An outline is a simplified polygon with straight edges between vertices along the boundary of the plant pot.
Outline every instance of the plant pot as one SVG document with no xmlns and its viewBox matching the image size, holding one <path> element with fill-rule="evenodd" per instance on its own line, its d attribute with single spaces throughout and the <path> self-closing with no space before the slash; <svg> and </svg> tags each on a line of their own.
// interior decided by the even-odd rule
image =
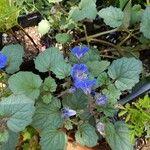
<svg viewBox="0 0 150 150">
<path fill-rule="evenodd" d="M 90 147 L 82 146 L 71 141 L 68 141 L 67 150 L 111 150 L 106 142 L 104 142 L 98 143 L 100 144 L 94 147 Z"/>
</svg>

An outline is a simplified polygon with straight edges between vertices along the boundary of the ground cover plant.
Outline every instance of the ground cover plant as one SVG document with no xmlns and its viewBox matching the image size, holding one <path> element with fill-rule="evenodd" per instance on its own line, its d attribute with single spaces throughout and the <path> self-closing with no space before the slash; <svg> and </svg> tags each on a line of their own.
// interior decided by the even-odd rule
<svg viewBox="0 0 150 150">
<path fill-rule="evenodd" d="M 131 150 L 136 149 L 135 144 L 138 139 L 144 136 L 145 139 L 149 139 L 150 133 L 150 100 L 149 96 L 150 84 L 149 72 L 150 50 L 150 3 L 149 1 L 113 0 L 106 1 L 86 0 L 49 0 L 35 1 L 25 0 L 21 1 L 13 0 L 4 0 L 0 2 L 0 32 L 13 36 L 14 40 L 9 43 L 2 41 L 0 55 L 0 150 L 28 149 L 43 150 L 64 150 L 68 149 L 68 143 L 69 139 L 76 143 L 85 147 L 93 147 L 101 144 L 104 139 L 112 150 Z M 37 30 L 42 42 L 42 47 L 38 47 L 35 41 L 26 30 L 19 21 L 19 15 L 29 15 L 35 11 L 40 13 L 41 18 L 37 25 Z M 17 29 L 22 31 L 36 50 L 29 59 L 27 49 L 19 38 Z M 26 19 L 31 23 L 36 17 L 35 15 Z"/>
</svg>

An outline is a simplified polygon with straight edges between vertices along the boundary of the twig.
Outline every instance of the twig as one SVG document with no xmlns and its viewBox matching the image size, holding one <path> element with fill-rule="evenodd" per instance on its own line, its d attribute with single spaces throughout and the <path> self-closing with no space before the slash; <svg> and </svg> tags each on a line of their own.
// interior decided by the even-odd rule
<svg viewBox="0 0 150 150">
<path fill-rule="evenodd" d="M 119 29 L 117 28 L 107 31 L 102 32 L 92 35 L 85 37 L 82 38 L 76 41 L 77 43 L 83 41 L 88 40 L 89 41 L 94 38 L 107 34 L 115 32 Z"/>
<path fill-rule="evenodd" d="M 98 42 L 105 45 L 108 45 L 115 48 L 118 52 L 121 57 L 123 55 L 121 51 L 121 47 L 119 46 L 117 46 L 109 42 L 103 40 L 97 39 L 91 39 L 91 43 L 92 41 L 97 42 Z"/>
</svg>

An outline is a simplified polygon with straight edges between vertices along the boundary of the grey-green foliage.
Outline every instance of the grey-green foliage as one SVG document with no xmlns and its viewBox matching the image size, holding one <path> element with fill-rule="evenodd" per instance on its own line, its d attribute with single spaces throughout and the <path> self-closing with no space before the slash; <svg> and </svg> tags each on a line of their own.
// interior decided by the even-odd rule
<svg viewBox="0 0 150 150">
<path fill-rule="evenodd" d="M 140 26 L 140 30 L 144 35 L 146 38 L 150 39 L 150 33 L 149 29 L 150 25 L 150 6 L 147 6 L 145 10 L 144 9 L 144 13 L 143 13 L 141 22 Z"/>
<path fill-rule="evenodd" d="M 72 7 L 69 13 L 69 18 L 73 19 L 76 23 L 77 22 L 85 19 L 91 19 L 91 20 L 95 19 L 95 18 L 97 14 L 96 4 L 96 0 L 81 0 L 78 6 L 76 6 Z"/>
<path fill-rule="evenodd" d="M 8 81 L 9 87 L 11 89 L 14 94 L 23 94 L 33 99 L 37 99 L 40 94 L 40 90 L 39 89 L 42 83 L 42 82 L 41 78 L 37 75 L 36 75 L 31 72 L 25 72 L 21 71 L 11 76 Z"/>
<path fill-rule="evenodd" d="M 110 65 L 108 69 L 108 73 L 109 77 L 113 79 L 116 87 L 121 91 L 128 90 L 132 88 L 135 84 L 139 82 L 139 75 L 142 71 L 142 62 L 140 60 L 133 58 L 128 58 L 124 57 L 113 61 L 111 65 Z"/>
<path fill-rule="evenodd" d="M 87 123 L 80 125 L 76 133 L 75 134 L 75 138 L 78 143 L 84 146 L 92 147 L 96 145 L 97 145 L 98 137 L 98 136 L 94 127 Z"/>
<path fill-rule="evenodd" d="M 0 143 L 0 150 L 10 150 L 15 149 L 16 146 L 18 141 L 19 133 L 14 133 L 16 132 L 9 131 L 8 134 L 9 132 L 9 137 L 7 143 Z"/>
<path fill-rule="evenodd" d="M 67 33 L 58 33 L 55 37 L 57 42 L 63 44 L 64 44 L 71 41 L 71 35 Z"/>
<path fill-rule="evenodd" d="M 131 23 L 132 25 L 140 22 L 142 18 L 143 11 L 144 11 L 141 7 L 141 5 L 137 4 L 138 5 L 134 5 L 132 8 L 131 13 Z"/>
<path fill-rule="evenodd" d="M 110 64 L 110 62 L 108 61 L 91 61 L 87 62 L 87 64 L 88 68 L 89 66 L 89 70 L 94 77 L 96 77 L 101 73 L 107 69 Z"/>
<path fill-rule="evenodd" d="M 40 137 L 41 135 L 40 143 L 42 150 L 48 150 L 48 148 L 52 149 L 53 150 L 66 150 L 67 142 L 67 136 L 63 131 L 59 131 L 56 127 L 55 129 L 55 126 L 47 126 L 47 128 L 46 128 L 41 132 Z"/>
<path fill-rule="evenodd" d="M 12 74 L 17 71 L 18 71 L 20 66 L 23 61 L 24 51 L 22 46 L 18 44 L 12 45 L 14 44 L 11 44 L 7 46 L 4 46 L 3 50 L 2 48 L 2 53 L 7 56 L 8 60 L 6 68 L 6 72 Z"/>
<path fill-rule="evenodd" d="M 6 98 L 2 98 L 2 101 L 0 103 L 0 115 L 1 119 L 6 121 L 7 126 L 11 131 L 16 132 L 22 131 L 25 127 L 31 123 L 33 114 L 35 109 L 34 105 L 34 101 L 33 100 L 29 98 L 24 95 L 12 95 Z"/>
<path fill-rule="evenodd" d="M 111 26 L 109 27 L 113 27 L 113 28 L 121 26 L 123 22 L 124 16 L 124 15 L 123 11 L 119 8 L 113 7 L 114 6 L 109 6 L 109 7 L 101 9 L 98 13 L 99 16 L 104 19 L 105 24 Z"/>
<path fill-rule="evenodd" d="M 53 97 L 50 103 L 49 104 L 37 103 L 36 109 L 33 119 L 32 125 L 37 128 L 42 129 L 43 129 L 50 126 L 55 126 L 57 128 L 61 127 L 63 123 L 63 118 L 62 113 L 60 109 L 61 108 L 61 104 L 59 99 Z"/>
<path fill-rule="evenodd" d="M 66 95 L 63 97 L 63 101 L 62 102 L 64 107 L 68 107 L 74 110 L 82 110 L 87 107 L 88 101 L 88 97 L 81 91 L 77 91 L 73 94 L 70 94 Z"/>
<path fill-rule="evenodd" d="M 41 72 L 47 72 L 51 71 L 55 74 L 57 78 L 62 79 L 70 75 L 70 72 L 71 68 L 70 64 L 66 63 L 64 59 L 62 54 L 61 54 L 59 49 L 54 47 L 53 47 L 46 49 L 46 50 L 38 55 L 35 60 L 35 65 L 36 69 L 37 69 Z"/>
<path fill-rule="evenodd" d="M 114 124 L 110 123 L 105 124 L 105 134 L 106 140 L 110 146 L 112 150 L 133 150 L 133 145 L 132 145 L 129 137 L 130 133 L 130 132 L 125 123 L 118 121 L 120 122 L 117 122 L 113 125 Z"/>
</svg>

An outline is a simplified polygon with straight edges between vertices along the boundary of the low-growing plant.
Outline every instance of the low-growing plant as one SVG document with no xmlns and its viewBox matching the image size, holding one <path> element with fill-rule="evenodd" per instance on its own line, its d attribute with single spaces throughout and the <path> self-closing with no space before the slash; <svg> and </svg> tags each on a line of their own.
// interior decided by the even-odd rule
<svg viewBox="0 0 150 150">
<path fill-rule="evenodd" d="M 67 136 L 70 132 L 74 132 L 76 142 L 82 145 L 92 147 L 97 145 L 100 133 L 105 138 L 113 150 L 119 150 L 120 147 L 125 147 L 129 150 L 133 147 L 129 139 L 129 131 L 125 123 L 120 121 L 114 121 L 114 115 L 117 111 L 116 107 L 117 101 L 123 93 L 123 91 L 130 90 L 139 80 L 139 76 L 142 71 L 142 65 L 141 61 L 133 57 L 129 58 L 124 57 L 115 60 L 111 63 L 107 60 L 103 60 L 99 57 L 97 49 L 83 45 L 76 46 L 70 49 L 71 52 L 68 60 L 65 59 L 58 48 L 52 47 L 39 54 L 34 61 L 36 69 L 43 73 L 48 72 L 49 74 L 43 81 L 40 76 L 31 72 L 25 71 L 21 71 L 17 72 L 22 61 L 23 53 L 23 49 L 21 45 L 17 44 L 18 45 L 10 45 L 3 48 L 0 54 L 0 67 L 5 69 L 7 76 L 9 82 L 5 82 L 5 94 L 7 90 L 9 96 L 5 97 L 1 96 L 0 107 L 1 149 L 9 149 L 8 146 L 15 147 L 17 142 L 19 132 L 23 130 L 29 125 L 35 128 L 39 133 L 40 137 L 40 143 L 42 150 L 47 150 L 47 146 L 53 149 L 65 149 L 67 145 Z"/>
<path fill-rule="evenodd" d="M 127 121 L 128 127 L 132 129 L 131 136 L 131 141 L 133 141 L 135 137 L 141 137 L 144 132 L 146 132 L 146 136 L 148 137 L 150 136 L 149 132 L 150 134 L 150 99 L 148 95 L 144 95 L 146 96 L 142 99 L 140 98 L 137 102 L 133 102 L 133 104 L 132 105 L 128 104 L 124 105 L 126 106 L 121 109 L 123 109 L 119 114 L 120 118 L 121 116 L 125 116 L 126 120 L 125 118 L 126 123 Z"/>
</svg>

